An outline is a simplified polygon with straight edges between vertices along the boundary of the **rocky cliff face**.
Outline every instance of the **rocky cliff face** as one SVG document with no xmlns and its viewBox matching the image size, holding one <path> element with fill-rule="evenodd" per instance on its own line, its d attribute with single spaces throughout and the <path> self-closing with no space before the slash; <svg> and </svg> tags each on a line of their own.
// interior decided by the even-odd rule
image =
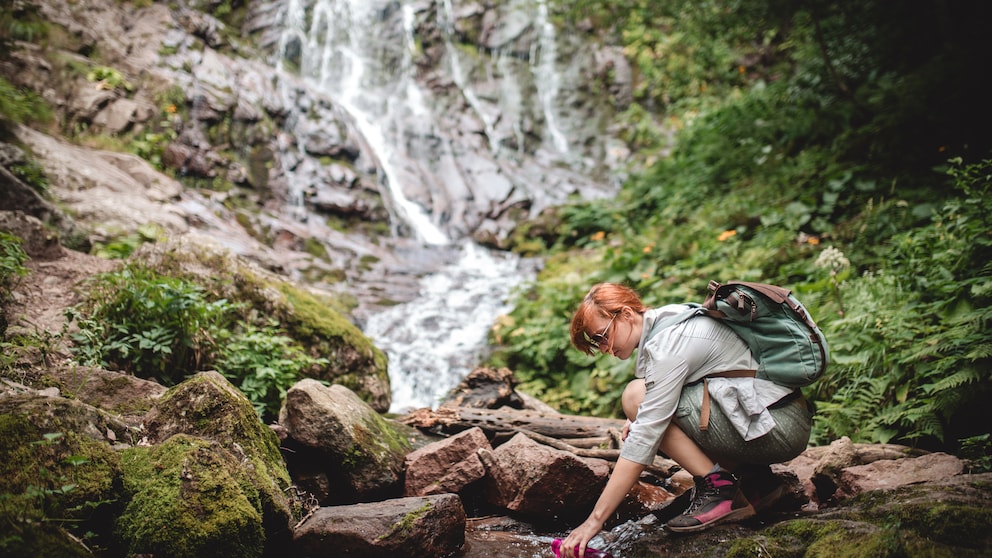
<svg viewBox="0 0 992 558">
<path fill-rule="evenodd" d="M 422 211 L 424 224 L 439 232 L 441 241 L 471 238 L 488 245 L 506 246 L 514 225 L 573 195 L 592 197 L 606 195 L 614 188 L 614 169 L 625 152 L 605 123 L 629 94 L 629 71 L 617 51 L 592 46 L 591 35 L 554 35 L 544 4 L 506 3 L 420 1 L 398 3 L 330 1 L 127 3 L 99 0 L 82 3 L 38 1 L 38 13 L 47 23 L 45 40 L 13 43 L 0 68 L 7 81 L 41 95 L 55 110 L 55 123 L 42 130 L 17 129 L 15 142 L 46 172 L 51 198 L 78 224 L 81 243 L 105 243 L 153 222 L 170 235 L 198 228 L 269 268 L 332 290 L 344 280 L 360 306 L 409 299 L 412 286 L 394 278 L 430 272 L 432 257 L 424 258 L 417 247 L 425 240 L 409 213 Z M 352 90 L 341 74 L 345 65 L 364 78 Z M 163 173 L 145 168 L 118 151 L 135 152 Z M 23 209 L 23 204 L 5 203 L 4 209 Z M 353 61 L 339 57 L 358 48 Z"/>
</svg>

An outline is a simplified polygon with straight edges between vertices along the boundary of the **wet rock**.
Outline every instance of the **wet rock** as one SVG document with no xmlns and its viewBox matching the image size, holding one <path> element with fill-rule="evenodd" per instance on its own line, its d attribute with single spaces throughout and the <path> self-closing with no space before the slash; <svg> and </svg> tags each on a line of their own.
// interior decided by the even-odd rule
<svg viewBox="0 0 992 558">
<path fill-rule="evenodd" d="M 520 409 L 524 407 L 524 402 L 514 389 L 517 382 L 512 371 L 507 368 L 491 368 L 481 367 L 470 372 L 456 387 L 452 389 L 441 403 L 440 407 L 461 407 L 495 409 L 505 406 Z"/>
<path fill-rule="evenodd" d="M 486 471 L 476 452 L 481 449 L 493 450 L 481 428 L 471 428 L 451 437 L 422 447 L 407 455 L 405 461 L 405 496 L 419 496 L 448 493 L 457 493 L 470 484 L 483 478 Z"/>
<path fill-rule="evenodd" d="M 219 54 L 213 48 L 205 48 L 198 64 L 193 67 L 192 72 L 194 82 L 197 86 L 193 93 L 193 101 L 194 111 L 190 114 L 199 121 L 216 121 L 236 105 L 236 87 L 235 78 L 236 68 L 232 67 L 232 61 L 228 58 Z"/>
<path fill-rule="evenodd" d="M 587 513 L 605 485 L 609 474 L 609 464 L 604 459 L 580 458 L 570 453 L 539 444 L 523 434 L 518 434 L 492 451 L 480 450 L 479 455 L 486 468 L 486 492 L 490 503 L 524 515 L 562 518 Z"/>
<path fill-rule="evenodd" d="M 341 385 L 326 386 L 314 379 L 304 379 L 288 390 L 278 421 L 287 431 L 289 437 L 285 445 L 294 451 L 286 456 L 290 468 L 303 487 L 324 503 L 350 503 L 399 494 L 404 457 L 411 447 L 405 437 L 352 391 Z"/>
<path fill-rule="evenodd" d="M 464 544 L 466 516 L 460 500 L 455 494 L 393 499 L 380 502 L 320 508 L 294 532 L 293 555 L 317 557 L 358 556 L 369 558 L 386 558 L 395 556 L 444 557 L 456 555 Z"/>
</svg>

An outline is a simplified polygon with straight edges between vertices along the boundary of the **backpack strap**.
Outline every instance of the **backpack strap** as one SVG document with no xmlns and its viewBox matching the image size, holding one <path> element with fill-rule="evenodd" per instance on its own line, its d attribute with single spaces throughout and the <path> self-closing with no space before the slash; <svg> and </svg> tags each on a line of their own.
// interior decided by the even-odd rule
<svg viewBox="0 0 992 558">
<path fill-rule="evenodd" d="M 729 371 L 713 373 L 703 378 L 703 387 L 702 402 L 699 423 L 699 428 L 702 432 L 708 430 L 708 425 L 710 413 L 710 396 L 708 390 L 708 378 L 740 378 L 749 377 L 753 378 L 756 374 L 756 370 L 733 370 Z"/>
</svg>

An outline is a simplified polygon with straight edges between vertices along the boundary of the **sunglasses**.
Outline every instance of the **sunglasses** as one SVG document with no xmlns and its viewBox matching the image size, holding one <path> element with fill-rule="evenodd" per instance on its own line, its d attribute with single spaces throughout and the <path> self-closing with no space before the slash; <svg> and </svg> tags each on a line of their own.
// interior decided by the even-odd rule
<svg viewBox="0 0 992 558">
<path fill-rule="evenodd" d="M 620 313 L 619 311 L 614 313 L 612 317 L 608 323 L 603 329 L 600 333 L 593 334 L 589 336 L 590 341 L 600 346 L 604 345 L 608 343 L 608 338 L 606 334 L 609 329 L 616 318 Z"/>
</svg>

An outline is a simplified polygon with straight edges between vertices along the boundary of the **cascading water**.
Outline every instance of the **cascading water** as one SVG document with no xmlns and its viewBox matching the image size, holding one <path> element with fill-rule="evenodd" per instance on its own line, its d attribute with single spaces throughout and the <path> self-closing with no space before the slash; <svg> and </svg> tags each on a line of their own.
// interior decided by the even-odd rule
<svg viewBox="0 0 992 558">
<path fill-rule="evenodd" d="M 534 122 L 541 123 L 540 140 L 566 164 L 570 146 L 555 114 L 555 98 L 561 81 L 555 72 L 555 38 L 544 1 L 514 1 L 509 8 L 520 28 L 535 28 L 535 38 L 522 52 L 492 46 L 489 69 L 481 72 L 454 41 L 456 22 L 452 0 L 431 3 L 396 0 L 284 0 L 283 45 L 298 45 L 300 73 L 346 112 L 375 162 L 380 190 L 393 218 L 395 233 L 416 238 L 421 246 L 412 257 L 436 262 L 419 280 L 419 295 L 413 300 L 367 316 L 364 330 L 388 354 L 394 412 L 433 405 L 474 366 L 486 344 L 486 333 L 497 317 L 509 309 L 505 303 L 510 291 L 529 276 L 518 257 L 508 254 L 494 254 L 464 237 L 478 217 L 466 214 L 467 205 L 496 207 L 513 203 L 515 192 L 527 192 L 536 181 L 544 182 L 563 166 L 544 156 L 552 172 L 519 161 L 534 133 Z M 419 82 L 414 58 L 422 38 L 416 37 L 415 20 L 430 15 L 419 10 L 433 9 L 450 77 L 459 98 L 438 98 L 436 92 Z M 478 130 L 451 130 L 460 123 L 449 108 L 462 105 L 478 124 Z M 289 169 L 289 199 L 302 199 L 307 180 L 294 180 Z M 564 199 L 571 191 L 551 185 L 543 196 Z M 583 188 L 581 178 L 558 178 L 574 190 Z M 459 161 L 467 159 L 475 164 L 468 172 Z M 521 61 L 529 75 L 519 80 Z M 480 135 L 486 136 L 479 146 L 472 145 Z"/>
</svg>

